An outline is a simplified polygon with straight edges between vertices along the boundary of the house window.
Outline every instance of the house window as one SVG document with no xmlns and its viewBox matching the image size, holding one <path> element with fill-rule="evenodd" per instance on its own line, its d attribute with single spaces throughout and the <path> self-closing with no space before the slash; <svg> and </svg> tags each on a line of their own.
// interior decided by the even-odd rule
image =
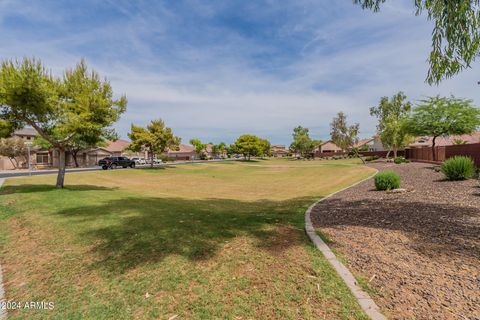
<svg viewBox="0 0 480 320">
<path fill-rule="evenodd" d="M 48 164 L 48 154 L 37 154 L 36 157 L 36 163 L 41 164 Z"/>
</svg>

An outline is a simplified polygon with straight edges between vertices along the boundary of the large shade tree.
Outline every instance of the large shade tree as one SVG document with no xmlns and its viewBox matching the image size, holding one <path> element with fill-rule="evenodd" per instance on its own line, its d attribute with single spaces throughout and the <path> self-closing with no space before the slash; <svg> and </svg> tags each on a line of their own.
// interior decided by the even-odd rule
<svg viewBox="0 0 480 320">
<path fill-rule="evenodd" d="M 293 140 L 291 144 L 289 149 L 294 153 L 299 154 L 303 157 L 307 158 L 311 156 L 317 146 L 321 145 L 321 141 L 313 140 L 309 135 L 309 129 L 299 126 L 295 128 L 294 127 L 292 136 Z"/>
<path fill-rule="evenodd" d="M 455 98 L 454 96 L 448 97 L 444 97 L 437 96 L 421 100 L 420 104 L 413 110 L 413 113 L 407 123 L 406 128 L 412 135 L 419 136 L 432 136 L 432 159 L 436 161 L 436 154 L 435 149 L 436 143 L 436 139 L 441 136 L 459 135 L 464 134 L 469 134 L 476 130 L 480 125 L 480 110 L 473 105 L 471 100 Z"/>
<path fill-rule="evenodd" d="M 415 7 L 417 16 L 426 11 L 428 19 L 433 21 L 432 42 L 432 48 L 429 57 L 430 68 L 427 77 L 428 84 L 439 83 L 442 79 L 450 77 L 458 73 L 465 68 L 469 68 L 480 53 L 480 0 L 416 0 L 411 2 Z M 361 4 L 362 7 L 379 11 L 381 7 L 387 0 L 354 0 L 354 3 Z"/>
<path fill-rule="evenodd" d="M 11 128 L 20 128 L 26 126 L 32 126 L 42 138 L 49 142 L 58 153 L 59 161 L 59 168 L 56 185 L 59 189 L 64 187 L 65 165 L 65 156 L 68 144 L 78 135 L 85 135 L 106 138 L 110 137 L 114 132 L 111 126 L 126 109 L 127 101 L 125 95 L 115 100 L 110 82 L 101 79 L 97 72 L 88 70 L 86 64 L 83 60 L 78 63 L 75 68 L 65 71 L 62 77 L 54 77 L 38 60 L 25 58 L 21 61 L 13 61 L 9 60 L 2 62 L 0 69 L 0 119 L 10 124 Z"/>
<path fill-rule="evenodd" d="M 132 124 L 131 127 L 131 131 L 128 135 L 132 142 L 128 148 L 130 151 L 136 152 L 147 151 L 149 155 L 151 168 L 154 164 L 154 158 L 156 154 L 160 154 L 166 152 L 168 149 L 173 150 L 178 150 L 181 139 L 175 136 L 170 128 L 165 126 L 163 120 L 159 119 L 157 120 L 153 120 L 145 127 L 136 126 Z"/>
<path fill-rule="evenodd" d="M 404 147 L 409 140 L 407 130 L 405 130 L 405 123 L 408 117 L 412 107 L 411 103 L 407 101 L 407 97 L 403 92 L 399 92 L 390 99 L 387 97 L 382 97 L 378 105 L 370 108 L 370 114 L 378 118 L 377 132 L 383 146 L 393 150 L 394 156 L 396 158 L 398 149 Z"/>
<path fill-rule="evenodd" d="M 270 143 L 266 140 L 250 134 L 246 134 L 241 136 L 236 140 L 232 149 L 237 153 L 242 154 L 246 160 L 250 160 L 252 156 L 261 156 L 268 155 L 270 148 Z"/>
<path fill-rule="evenodd" d="M 361 159 L 364 164 L 366 162 L 359 156 L 357 148 L 353 148 L 358 141 L 359 125 L 360 124 L 356 123 L 348 126 L 347 120 L 347 116 L 343 112 L 339 112 L 336 117 L 335 116 L 330 124 L 331 132 L 331 141 L 343 150 L 352 150 L 357 157 Z"/>
</svg>

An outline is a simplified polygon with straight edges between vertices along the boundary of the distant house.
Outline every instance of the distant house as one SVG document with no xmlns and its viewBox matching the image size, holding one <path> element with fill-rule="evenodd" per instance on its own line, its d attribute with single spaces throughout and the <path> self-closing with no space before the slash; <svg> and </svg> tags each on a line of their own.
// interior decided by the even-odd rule
<svg viewBox="0 0 480 320">
<path fill-rule="evenodd" d="M 79 151 L 77 155 L 77 161 L 80 167 L 85 167 L 96 166 L 99 160 L 109 156 L 119 156 L 125 154 L 125 150 L 130 144 L 130 142 L 121 139 L 114 142 L 112 141 L 107 141 L 107 146 Z M 58 153 L 55 149 L 42 149 L 33 145 L 30 151 L 30 160 L 32 167 L 37 169 L 48 168 L 54 168 L 58 167 L 59 160 Z M 33 140 L 37 134 L 36 130 L 32 128 L 23 128 L 25 129 L 16 130 L 12 135 L 12 137 L 18 137 L 28 141 Z M 15 169 L 9 158 L 0 156 L 0 170 L 6 170 Z M 75 166 L 75 162 L 71 153 L 67 152 L 66 155 L 66 166 Z M 20 167 L 27 168 L 28 159 L 21 157 L 19 160 Z"/>
<path fill-rule="evenodd" d="M 435 143 L 436 146 L 445 146 L 459 144 L 465 144 L 480 143 L 480 130 L 469 135 L 461 135 L 441 136 L 436 138 Z M 409 147 L 423 147 L 432 146 L 433 141 L 433 137 L 420 137 L 416 138 L 414 142 L 409 145 Z"/>
<path fill-rule="evenodd" d="M 33 140 L 36 135 L 37 135 L 37 131 L 35 129 L 31 128 L 24 128 L 15 131 L 12 136 L 22 138 L 26 140 Z"/>
<path fill-rule="evenodd" d="M 273 157 L 283 157 L 287 156 L 289 152 L 288 151 L 285 145 L 272 145 L 270 150 Z"/>
<path fill-rule="evenodd" d="M 361 139 L 353 146 L 356 148 L 363 149 L 363 148 L 367 150 L 365 151 L 375 151 L 373 150 L 374 146 L 374 138 L 369 138 L 365 139 Z"/>
<path fill-rule="evenodd" d="M 324 142 L 318 147 L 316 152 L 322 153 L 333 152 L 340 152 L 344 151 L 330 140 L 327 140 L 329 141 Z"/>
<path fill-rule="evenodd" d="M 166 153 L 167 157 L 176 160 L 193 160 L 197 158 L 198 156 L 193 146 L 184 144 L 180 144 L 179 146 L 179 150 L 168 150 Z"/>
<path fill-rule="evenodd" d="M 371 147 L 371 151 L 389 151 L 385 149 L 381 141 L 379 136 L 377 135 L 373 137 L 373 142 Z"/>
</svg>

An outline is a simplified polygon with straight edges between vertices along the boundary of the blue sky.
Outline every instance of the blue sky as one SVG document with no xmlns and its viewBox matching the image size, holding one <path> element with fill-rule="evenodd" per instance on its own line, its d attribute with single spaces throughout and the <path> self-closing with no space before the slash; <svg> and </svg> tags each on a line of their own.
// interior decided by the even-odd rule
<svg viewBox="0 0 480 320">
<path fill-rule="evenodd" d="M 424 82 L 428 66 L 426 61 L 430 48 L 431 23 L 423 16 L 416 17 L 410 0 L 391 0 L 378 14 L 364 11 L 350 0 L 324 1 L 295 0 L 271 1 L 125 1 L 119 0 L 45 1 L 0 0 L 0 59 L 33 56 L 40 58 L 56 75 L 85 57 L 88 64 L 110 80 L 116 94 L 127 94 L 129 108 L 115 127 L 125 139 L 131 123 L 143 125 L 155 118 L 162 118 L 185 143 L 194 136 L 208 142 L 232 141 L 242 133 L 252 133 L 269 139 L 273 143 L 290 144 L 292 129 L 298 125 L 307 126 L 314 138 L 328 140 L 330 120 L 339 111 L 344 111 L 351 122 L 359 122 L 362 138 L 375 133 L 375 120 L 369 116 L 369 107 L 376 104 L 381 96 L 390 96 L 402 89 L 413 102 L 428 95 L 454 95 L 479 101 L 480 91 L 477 65 L 458 76 L 432 88 Z"/>
</svg>

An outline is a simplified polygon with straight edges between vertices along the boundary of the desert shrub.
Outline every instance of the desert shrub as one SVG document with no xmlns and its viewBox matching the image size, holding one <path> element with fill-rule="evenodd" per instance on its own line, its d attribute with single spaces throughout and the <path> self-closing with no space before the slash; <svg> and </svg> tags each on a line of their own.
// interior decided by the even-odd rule
<svg viewBox="0 0 480 320">
<path fill-rule="evenodd" d="M 445 175 L 448 180 L 462 180 L 467 179 L 471 177 L 475 174 L 475 170 L 476 170 L 474 162 L 470 157 L 462 156 L 456 156 L 446 160 L 441 166 L 441 170 Z"/>
<path fill-rule="evenodd" d="M 385 171 L 378 173 L 374 178 L 375 186 L 377 190 L 389 190 L 396 189 L 400 187 L 400 179 L 399 175 L 392 171 Z"/>
<path fill-rule="evenodd" d="M 365 158 L 365 161 L 371 161 L 378 160 L 379 158 L 379 156 L 377 155 L 372 155 L 374 156 L 369 156 Z"/>
<path fill-rule="evenodd" d="M 394 158 L 394 163 L 397 164 L 405 163 L 410 162 L 402 156 L 401 156 L 399 157 Z"/>
</svg>

